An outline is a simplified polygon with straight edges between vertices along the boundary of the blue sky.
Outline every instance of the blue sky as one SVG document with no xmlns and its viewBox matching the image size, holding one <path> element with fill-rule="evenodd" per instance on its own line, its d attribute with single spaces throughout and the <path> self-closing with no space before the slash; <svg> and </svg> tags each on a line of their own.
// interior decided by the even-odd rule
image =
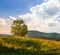
<svg viewBox="0 0 60 55">
<path fill-rule="evenodd" d="M 42 3 L 44 1 L 42 0 L 0 0 L 0 17 L 5 17 L 3 18 L 10 16 L 10 15 L 15 16 L 22 14 L 24 14 L 28 12 L 29 12 L 29 8 L 38 4 Z"/>
<path fill-rule="evenodd" d="M 0 0 L 0 33 L 8 34 L 12 34 L 10 33 L 11 29 L 10 31 L 11 28 L 10 27 L 13 21 L 14 20 L 19 19 L 23 19 L 26 23 L 28 27 L 28 30 L 35 30 L 43 32 L 51 33 L 52 32 L 60 33 L 60 0 Z"/>
</svg>

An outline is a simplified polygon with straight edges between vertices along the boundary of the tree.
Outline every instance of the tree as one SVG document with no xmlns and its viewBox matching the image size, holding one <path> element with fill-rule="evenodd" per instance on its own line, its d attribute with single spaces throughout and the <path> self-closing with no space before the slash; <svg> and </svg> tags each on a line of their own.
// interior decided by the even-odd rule
<svg viewBox="0 0 60 55">
<path fill-rule="evenodd" d="M 23 20 L 17 20 L 19 19 L 15 20 L 14 20 L 12 25 L 11 28 L 11 33 L 16 36 L 25 36 L 26 33 L 27 35 L 27 30 L 28 30 L 27 26 L 24 22 Z"/>
</svg>

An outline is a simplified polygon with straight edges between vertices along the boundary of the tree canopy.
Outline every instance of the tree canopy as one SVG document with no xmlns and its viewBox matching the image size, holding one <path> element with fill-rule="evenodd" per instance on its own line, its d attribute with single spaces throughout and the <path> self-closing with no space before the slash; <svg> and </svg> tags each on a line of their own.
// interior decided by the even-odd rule
<svg viewBox="0 0 60 55">
<path fill-rule="evenodd" d="M 25 24 L 23 20 L 17 20 L 19 19 L 15 20 L 14 20 L 11 26 L 11 33 L 16 36 L 25 36 L 25 34 L 27 34 L 28 29 L 26 24 Z"/>
</svg>

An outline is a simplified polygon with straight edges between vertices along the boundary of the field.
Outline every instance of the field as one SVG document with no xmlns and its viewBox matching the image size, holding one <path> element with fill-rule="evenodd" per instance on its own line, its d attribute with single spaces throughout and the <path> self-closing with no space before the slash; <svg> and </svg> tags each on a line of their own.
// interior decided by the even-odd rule
<svg viewBox="0 0 60 55">
<path fill-rule="evenodd" d="M 60 53 L 60 41 L 56 41 L 43 39 L 34 38 L 20 37 L 16 38 L 18 37 L 1 37 L 0 40 L 0 55 L 59 55 Z"/>
</svg>

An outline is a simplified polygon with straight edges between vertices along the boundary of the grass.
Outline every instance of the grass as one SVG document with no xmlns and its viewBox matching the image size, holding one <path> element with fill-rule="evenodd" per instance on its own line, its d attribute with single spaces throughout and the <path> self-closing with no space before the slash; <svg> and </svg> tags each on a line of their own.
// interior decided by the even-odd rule
<svg viewBox="0 0 60 55">
<path fill-rule="evenodd" d="M 59 55 L 60 53 L 60 41 L 47 40 L 43 39 L 33 38 L 19 37 L 18 38 L 14 37 L 1 37 L 0 40 L 0 55 Z"/>
</svg>

